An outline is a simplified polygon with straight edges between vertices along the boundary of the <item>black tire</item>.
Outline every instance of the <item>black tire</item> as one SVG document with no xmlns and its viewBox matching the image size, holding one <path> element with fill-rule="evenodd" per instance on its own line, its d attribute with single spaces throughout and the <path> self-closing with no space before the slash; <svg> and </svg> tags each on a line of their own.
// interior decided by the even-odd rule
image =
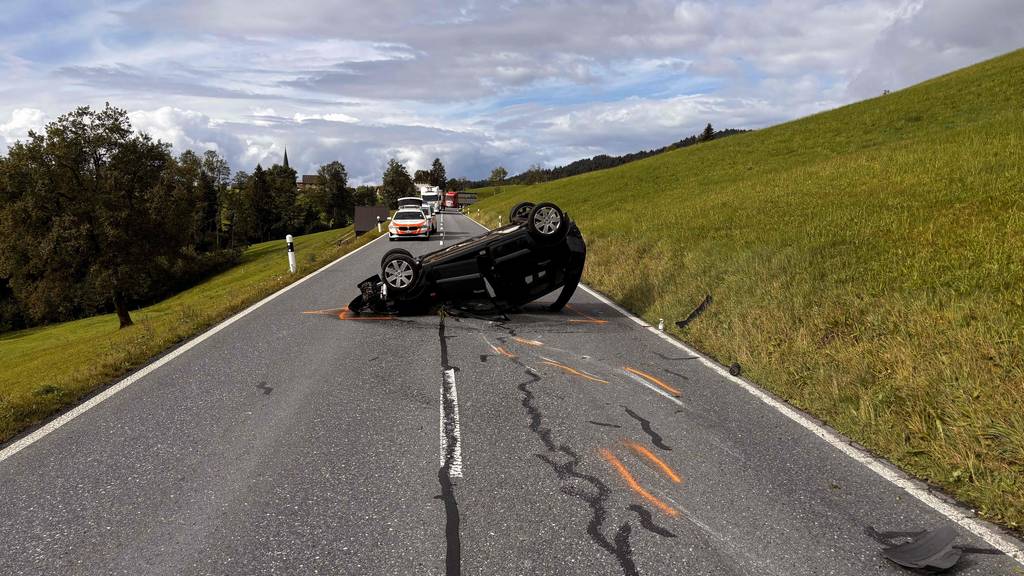
<svg viewBox="0 0 1024 576">
<path fill-rule="evenodd" d="M 509 223 L 519 224 L 523 224 L 527 222 L 530 213 L 535 205 L 530 202 L 522 202 L 517 204 L 510 210 L 509 217 Z"/>
<path fill-rule="evenodd" d="M 397 294 L 409 291 L 418 284 L 421 272 L 418 263 L 408 251 L 400 249 L 396 249 L 388 252 L 383 259 L 381 265 L 381 277 L 389 292 Z"/>
<path fill-rule="evenodd" d="M 526 225 L 529 232 L 537 241 L 546 244 L 554 243 L 565 237 L 568 227 L 565 215 L 555 204 L 546 202 L 538 204 L 531 209 Z"/>
</svg>

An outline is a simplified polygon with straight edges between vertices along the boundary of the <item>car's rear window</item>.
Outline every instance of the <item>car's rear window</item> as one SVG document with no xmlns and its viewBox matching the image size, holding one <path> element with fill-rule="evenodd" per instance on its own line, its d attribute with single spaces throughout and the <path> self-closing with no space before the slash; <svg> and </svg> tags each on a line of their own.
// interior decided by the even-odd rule
<svg viewBox="0 0 1024 576">
<path fill-rule="evenodd" d="M 394 218 L 396 220 L 423 220 L 424 216 L 422 212 L 418 211 L 402 211 L 397 213 Z"/>
</svg>

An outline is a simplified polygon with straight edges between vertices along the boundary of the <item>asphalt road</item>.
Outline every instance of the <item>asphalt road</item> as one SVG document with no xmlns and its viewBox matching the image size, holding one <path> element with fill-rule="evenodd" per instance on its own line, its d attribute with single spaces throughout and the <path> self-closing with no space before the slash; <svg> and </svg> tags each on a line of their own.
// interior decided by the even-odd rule
<svg viewBox="0 0 1024 576">
<path fill-rule="evenodd" d="M 548 314 L 536 305 L 506 321 L 436 316 L 356 321 L 338 312 L 356 293 L 355 283 L 375 273 L 381 257 L 394 244 L 379 240 L 249 314 L 0 464 L 0 574 L 503 574 L 641 574 L 862 575 L 906 573 L 879 557 L 880 547 L 863 530 L 910 530 L 955 524 L 720 375 L 581 290 L 563 314 Z M 1021 567 L 1005 555 L 965 555 L 957 574 L 1022 574 Z M 463 216 L 447 215 L 446 244 L 478 234 L 481 229 Z M 417 254 L 439 248 L 436 239 L 401 244 Z M 960 545 L 986 546 L 959 526 Z"/>
</svg>

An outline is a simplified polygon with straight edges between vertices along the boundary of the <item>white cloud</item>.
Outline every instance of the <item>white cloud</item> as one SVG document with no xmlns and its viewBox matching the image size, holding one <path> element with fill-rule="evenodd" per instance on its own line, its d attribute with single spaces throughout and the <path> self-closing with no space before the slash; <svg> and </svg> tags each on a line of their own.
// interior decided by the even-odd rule
<svg viewBox="0 0 1024 576">
<path fill-rule="evenodd" d="M 0 111 L 10 111 L 10 121 L 0 124 L 0 147 L 74 106 L 112 104 L 131 110 L 134 124 L 180 149 L 217 149 L 239 170 L 278 161 L 287 145 L 291 163 L 303 172 L 333 159 L 344 161 L 355 181 L 377 179 L 388 157 L 403 158 L 412 170 L 440 155 L 452 176 L 484 177 L 499 162 L 515 172 L 535 163 L 550 164 L 574 159 L 574 155 L 615 154 L 661 146 L 700 130 L 707 121 L 718 127 L 755 128 L 836 106 L 858 97 L 875 95 L 1018 47 L 1024 37 L 1024 3 L 1019 0 L 755 0 L 728 3 L 699 0 L 517 0 L 498 4 L 465 0 L 437 4 L 400 0 L 339 3 L 333 0 L 307 0 L 300 8 L 279 0 L 182 0 L 172 3 L 125 0 L 114 3 L 68 3 L 68 20 L 35 19 L 0 39 Z M 34 14 L 30 0 L 20 0 L 23 9 L 6 14 Z"/>
<path fill-rule="evenodd" d="M 917 0 L 904 5 L 891 24 L 877 35 L 869 52 L 863 55 L 863 64 L 850 83 L 849 96 L 855 98 L 876 96 L 884 90 L 895 90 L 1024 46 L 1024 3 L 1019 0 Z"/>
<path fill-rule="evenodd" d="M 27 138 L 29 130 L 39 131 L 44 126 L 47 116 L 42 110 L 34 108 L 16 108 L 11 112 L 10 121 L 0 124 L 0 137 L 5 149 L 16 141 Z"/>
<path fill-rule="evenodd" d="M 295 113 L 293 116 L 294 121 L 300 123 L 310 120 L 319 120 L 331 122 L 348 123 L 355 123 L 359 121 L 358 118 L 341 113 L 311 114 Z"/>
</svg>

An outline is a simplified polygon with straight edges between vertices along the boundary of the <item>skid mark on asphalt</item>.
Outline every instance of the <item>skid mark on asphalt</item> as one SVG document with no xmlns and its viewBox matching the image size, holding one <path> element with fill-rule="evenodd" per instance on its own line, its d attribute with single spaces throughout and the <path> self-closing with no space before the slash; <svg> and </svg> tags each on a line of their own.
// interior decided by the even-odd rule
<svg viewBox="0 0 1024 576">
<path fill-rule="evenodd" d="M 659 470 L 673 482 L 678 484 L 682 482 L 682 478 L 669 466 L 648 449 L 640 444 L 626 439 L 624 442 L 627 447 L 636 454 L 646 459 L 653 464 Z"/>
<path fill-rule="evenodd" d="M 638 514 L 640 521 L 642 527 L 652 533 L 669 538 L 676 538 L 676 534 L 665 528 L 656 525 L 653 520 L 652 513 L 642 506 L 636 504 L 632 504 L 626 508 Z"/>
<path fill-rule="evenodd" d="M 461 549 L 460 516 L 452 477 L 462 477 L 461 444 L 461 436 L 459 430 L 458 411 L 454 377 L 455 369 L 449 363 L 444 317 L 442 313 L 439 321 L 438 332 L 441 354 L 441 363 L 443 372 L 441 404 L 442 464 L 438 472 L 438 479 L 441 490 L 440 499 L 444 502 L 445 514 L 446 560 L 446 576 L 457 576 L 461 574 Z"/>
<path fill-rule="evenodd" d="M 601 456 L 607 461 L 626 483 L 629 488 L 670 517 L 674 517 L 678 515 L 678 511 L 652 494 L 637 482 L 628 469 L 610 450 L 603 448 L 600 451 Z"/>
<path fill-rule="evenodd" d="M 614 428 L 621 428 L 622 426 L 620 425 L 609 423 L 600 422 L 591 420 L 588 420 L 587 422 L 598 426 Z"/>
<path fill-rule="evenodd" d="M 642 430 L 650 437 L 653 444 L 663 450 L 670 451 L 673 449 L 665 444 L 662 437 L 658 433 L 653 430 L 649 421 L 635 413 L 629 408 L 625 406 L 622 406 L 628 415 L 640 422 Z"/>
<path fill-rule="evenodd" d="M 582 462 L 578 454 L 567 445 L 555 443 L 550 429 L 543 425 L 543 414 L 535 404 L 535 396 L 528 386 L 541 381 L 541 377 L 527 369 L 525 373 L 531 379 L 518 385 L 518 389 L 523 393 L 522 405 L 530 418 L 529 427 L 540 439 L 549 453 L 560 455 L 561 462 L 546 454 L 537 454 L 538 458 L 549 466 L 562 483 L 561 491 L 585 502 L 591 509 L 592 515 L 587 527 L 587 533 L 597 545 L 616 558 L 620 567 L 627 576 L 634 576 L 639 574 L 632 557 L 632 550 L 629 539 L 632 529 L 628 522 L 623 523 L 617 530 L 613 539 L 609 540 L 601 530 L 608 516 L 606 503 L 611 494 L 610 489 L 599 478 L 579 471 L 578 467 Z M 590 485 L 593 490 L 589 491 L 580 490 L 570 484 L 574 479 Z"/>
</svg>

